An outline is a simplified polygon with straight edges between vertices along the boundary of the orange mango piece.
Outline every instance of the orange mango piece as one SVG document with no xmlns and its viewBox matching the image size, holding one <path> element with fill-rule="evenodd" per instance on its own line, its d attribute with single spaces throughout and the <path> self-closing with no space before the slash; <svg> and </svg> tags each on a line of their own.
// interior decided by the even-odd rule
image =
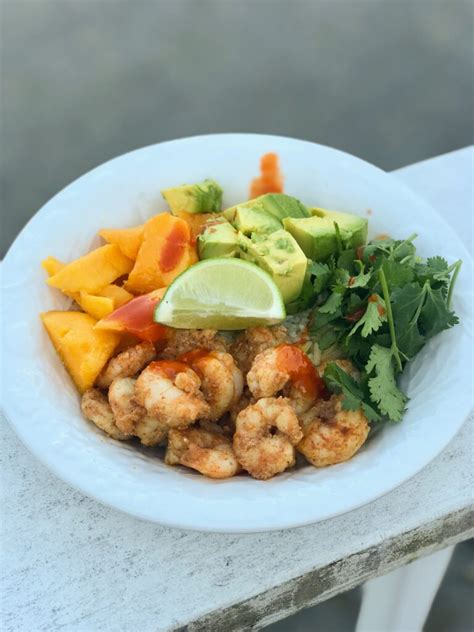
<svg viewBox="0 0 474 632">
<path fill-rule="evenodd" d="M 166 337 L 168 329 L 162 325 L 154 322 L 153 317 L 155 308 L 163 296 L 167 288 L 162 288 L 147 294 L 138 296 L 98 322 L 95 326 L 96 329 L 108 330 L 131 334 L 137 337 L 141 340 L 156 342 L 162 340 Z"/>
<path fill-rule="evenodd" d="M 105 317 L 114 311 L 114 302 L 111 298 L 100 296 L 96 296 L 85 292 L 81 292 L 73 297 L 83 310 L 94 318 L 98 320 Z"/>
<path fill-rule="evenodd" d="M 169 213 L 163 213 L 153 217 L 145 223 L 143 238 L 134 266 L 124 286 L 127 290 L 136 294 L 145 294 L 169 284 L 174 278 L 188 267 L 197 259 L 196 251 L 191 245 L 191 232 L 188 224 L 182 219 L 174 216 Z"/>
<path fill-rule="evenodd" d="M 101 229 L 98 234 L 106 241 L 109 243 L 117 245 L 121 252 L 130 259 L 135 260 L 142 242 L 144 229 L 144 225 L 140 225 L 135 227 L 123 229 Z"/>
<path fill-rule="evenodd" d="M 114 303 L 114 309 L 116 309 L 134 298 L 133 294 L 132 294 L 123 288 L 118 285 L 110 284 L 98 292 L 96 295 L 112 299 Z"/>
<path fill-rule="evenodd" d="M 189 225 L 191 233 L 191 240 L 194 244 L 196 240 L 201 231 L 203 226 L 211 217 L 215 217 L 220 216 L 220 213 L 189 213 L 185 211 L 176 211 L 174 215 L 184 220 Z"/>
<path fill-rule="evenodd" d="M 41 319 L 56 350 L 78 389 L 82 393 L 93 385 L 97 377 L 114 352 L 120 340 L 120 334 L 109 331 L 94 330 L 96 320 L 87 314 L 75 311 L 50 311 L 41 314 Z"/>
<path fill-rule="evenodd" d="M 92 294 L 100 290 L 131 270 L 133 266 L 133 261 L 126 257 L 115 244 L 108 244 L 90 252 L 66 265 L 47 280 L 48 284 L 61 290 L 66 293 L 83 291 Z"/>
<path fill-rule="evenodd" d="M 105 317 L 117 308 L 133 298 L 133 295 L 122 288 L 114 285 L 108 285 L 95 295 L 90 294 L 86 292 L 62 292 L 66 295 L 74 299 L 79 306 L 87 313 L 98 320 Z M 53 257 L 47 257 L 42 263 L 42 267 L 46 270 L 49 276 L 53 276 L 67 265 Z"/>
</svg>

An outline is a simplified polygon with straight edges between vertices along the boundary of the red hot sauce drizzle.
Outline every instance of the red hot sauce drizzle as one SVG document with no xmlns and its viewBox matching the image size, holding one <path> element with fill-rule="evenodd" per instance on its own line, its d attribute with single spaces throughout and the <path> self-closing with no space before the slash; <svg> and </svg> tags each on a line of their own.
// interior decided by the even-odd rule
<svg viewBox="0 0 474 632">
<path fill-rule="evenodd" d="M 293 384 L 298 390 L 306 395 L 310 398 L 315 400 L 321 397 L 325 399 L 330 397 L 323 380 L 319 375 L 316 369 L 306 354 L 300 349 L 293 345 L 284 344 L 277 347 L 277 366 L 279 370 L 284 371 L 288 373 Z"/>
</svg>

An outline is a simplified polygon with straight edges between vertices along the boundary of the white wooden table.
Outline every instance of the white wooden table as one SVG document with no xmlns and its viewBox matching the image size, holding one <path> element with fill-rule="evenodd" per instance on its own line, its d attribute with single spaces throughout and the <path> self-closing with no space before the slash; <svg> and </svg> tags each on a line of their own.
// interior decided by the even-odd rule
<svg viewBox="0 0 474 632">
<path fill-rule="evenodd" d="M 430 553 L 473 536 L 472 458 L 473 416 L 442 454 L 418 475 L 388 495 L 356 511 L 316 525 L 283 532 L 239 536 L 185 532 L 146 523 L 107 508 L 66 486 L 30 455 L 5 422 L 1 423 L 3 473 L 1 526 L 3 601 L 2 628 L 3 632 L 70 631 L 145 632 L 180 629 L 213 632 L 256 629 Z M 396 171 L 399 177 L 445 215 L 472 252 L 472 168 L 474 149 L 468 148 Z"/>
</svg>

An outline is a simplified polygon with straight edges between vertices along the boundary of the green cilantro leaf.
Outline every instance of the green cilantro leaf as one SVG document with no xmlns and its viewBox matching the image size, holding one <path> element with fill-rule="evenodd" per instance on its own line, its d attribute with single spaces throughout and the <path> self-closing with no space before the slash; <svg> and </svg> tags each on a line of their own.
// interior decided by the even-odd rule
<svg viewBox="0 0 474 632">
<path fill-rule="evenodd" d="M 358 410 L 361 408 L 369 421 L 380 421 L 380 415 L 370 402 L 368 395 L 347 372 L 342 369 L 335 363 L 331 362 L 326 366 L 323 377 L 327 386 L 331 391 L 343 394 L 342 405 L 343 409 L 348 410 Z"/>
<path fill-rule="evenodd" d="M 398 348 L 406 358 L 412 358 L 418 353 L 425 343 L 425 338 L 421 333 L 418 326 L 418 319 L 425 297 L 426 291 L 416 283 L 412 283 L 399 288 L 394 289 L 391 296 L 391 302 L 396 334 Z"/>
<path fill-rule="evenodd" d="M 321 293 L 325 289 L 326 289 L 331 279 L 332 272 L 328 264 L 316 262 L 312 262 L 308 267 L 308 271 L 313 278 L 312 282 L 315 294 Z"/>
<path fill-rule="evenodd" d="M 458 319 L 454 312 L 449 310 L 447 304 L 445 295 L 441 288 L 434 290 L 428 286 L 426 300 L 420 312 L 420 328 L 427 339 L 432 337 L 444 330 L 449 328 L 458 323 Z"/>
<path fill-rule="evenodd" d="M 319 307 L 318 310 L 320 313 L 335 314 L 342 304 L 343 296 L 342 292 L 334 291 L 329 297 L 324 304 Z"/>
<path fill-rule="evenodd" d="M 349 336 L 353 336 L 360 327 L 362 327 L 361 336 L 366 339 L 371 334 L 377 331 L 387 319 L 385 303 L 383 299 L 377 294 L 372 294 L 368 300 L 367 307 L 363 315 L 356 323 L 350 331 Z"/>
<path fill-rule="evenodd" d="M 399 390 L 396 384 L 395 377 L 392 350 L 375 344 L 372 348 L 368 362 L 366 366 L 366 371 L 369 376 L 368 385 L 370 392 L 372 401 L 377 404 L 381 411 L 385 414 L 393 421 L 399 421 L 402 417 L 407 399 L 405 395 Z M 371 376 L 372 372 L 376 375 Z"/>
<path fill-rule="evenodd" d="M 413 281 L 415 272 L 410 265 L 403 264 L 397 261 L 391 259 L 387 259 L 383 262 L 382 266 L 389 289 L 391 290 L 396 287 L 401 287 Z"/>
</svg>

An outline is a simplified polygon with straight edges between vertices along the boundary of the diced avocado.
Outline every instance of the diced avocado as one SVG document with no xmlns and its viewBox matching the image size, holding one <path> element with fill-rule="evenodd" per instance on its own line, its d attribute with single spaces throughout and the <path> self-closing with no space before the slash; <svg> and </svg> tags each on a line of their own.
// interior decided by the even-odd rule
<svg viewBox="0 0 474 632">
<path fill-rule="evenodd" d="M 367 242 L 368 224 L 368 219 L 353 214 L 319 208 L 313 208 L 311 212 L 314 215 L 337 223 L 340 229 L 342 229 L 350 233 L 349 243 L 346 244 L 348 248 L 355 248 Z"/>
<path fill-rule="evenodd" d="M 308 258 L 317 261 L 322 261 L 337 251 L 337 243 L 334 223 L 338 224 L 341 237 L 345 248 L 354 248 L 366 242 L 368 223 L 366 219 L 350 214 L 320 209 L 312 209 L 313 217 L 300 219 L 294 218 L 286 218 L 283 222 L 285 227 L 294 237 Z"/>
<path fill-rule="evenodd" d="M 280 193 L 269 193 L 239 204 L 224 211 L 224 215 L 231 221 L 237 207 L 258 208 L 273 216 L 280 221 L 287 217 L 311 217 L 310 210 L 296 198 Z"/>
<path fill-rule="evenodd" d="M 293 237 L 286 230 L 279 230 L 268 235 L 253 235 L 251 239 L 241 233 L 238 236 L 241 258 L 251 261 L 270 274 L 280 290 L 285 304 L 293 301 L 300 295 L 304 280 L 307 266 L 307 258 Z"/>
<path fill-rule="evenodd" d="M 213 180 L 208 179 L 200 183 L 188 184 L 160 191 L 170 208 L 172 213 L 183 211 L 190 213 L 199 213 L 218 212 L 221 210 L 222 198 L 223 193 L 221 187 Z"/>
<path fill-rule="evenodd" d="M 282 193 L 275 194 L 269 193 L 256 198 L 254 201 L 262 205 L 263 209 L 281 221 L 287 217 L 299 218 L 310 217 L 310 210 L 296 198 Z"/>
<path fill-rule="evenodd" d="M 214 218 L 210 218 L 204 226 L 198 238 L 198 251 L 200 259 L 204 259 L 220 257 L 235 257 L 238 253 L 238 243 L 237 232 L 227 220 L 221 216 L 217 216 Z"/>
<path fill-rule="evenodd" d="M 269 234 L 283 228 L 282 223 L 259 207 L 251 207 L 244 205 L 239 205 L 226 210 L 223 214 L 237 230 L 246 235 L 250 235 L 253 233 Z"/>
</svg>

